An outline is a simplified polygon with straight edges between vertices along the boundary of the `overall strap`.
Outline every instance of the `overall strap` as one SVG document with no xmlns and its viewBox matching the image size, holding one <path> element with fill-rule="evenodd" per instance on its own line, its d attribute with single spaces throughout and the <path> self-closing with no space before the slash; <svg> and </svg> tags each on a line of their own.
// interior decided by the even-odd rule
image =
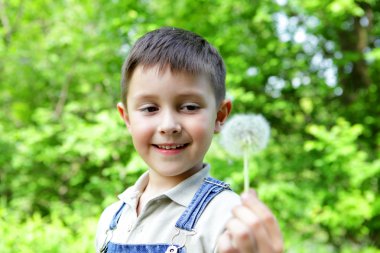
<svg viewBox="0 0 380 253">
<path fill-rule="evenodd" d="M 204 182 L 195 194 L 188 207 L 182 214 L 176 223 L 176 228 L 188 231 L 192 231 L 196 224 L 206 207 L 214 197 L 224 190 L 231 190 L 229 185 L 223 182 L 213 178 L 209 177 L 204 178 Z"/>
<path fill-rule="evenodd" d="M 114 230 L 117 226 L 119 220 L 121 216 L 123 210 L 126 204 L 124 201 L 118 210 L 114 215 L 109 226 L 109 230 Z"/>
<path fill-rule="evenodd" d="M 113 232 L 116 228 L 119 220 L 121 216 L 123 210 L 126 204 L 124 201 L 122 204 L 114 215 L 110 223 L 109 227 L 106 231 L 106 236 L 100 250 L 101 253 L 109 252 L 108 249 L 108 247 L 113 235 Z M 112 252 L 114 251 L 109 251 Z"/>
</svg>

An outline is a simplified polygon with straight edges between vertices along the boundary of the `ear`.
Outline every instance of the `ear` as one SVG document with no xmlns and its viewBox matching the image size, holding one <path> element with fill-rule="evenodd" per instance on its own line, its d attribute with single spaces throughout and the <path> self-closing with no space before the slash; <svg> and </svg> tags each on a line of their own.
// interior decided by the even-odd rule
<svg viewBox="0 0 380 253">
<path fill-rule="evenodd" d="M 231 100 L 227 99 L 225 100 L 223 100 L 219 107 L 217 114 L 216 120 L 215 122 L 214 133 L 219 133 L 221 130 L 223 125 L 227 119 L 230 113 L 232 108 L 232 104 Z"/>
<path fill-rule="evenodd" d="M 122 102 L 120 102 L 117 104 L 117 108 L 122 119 L 125 123 L 128 129 L 130 126 L 129 118 L 127 110 Z"/>
</svg>

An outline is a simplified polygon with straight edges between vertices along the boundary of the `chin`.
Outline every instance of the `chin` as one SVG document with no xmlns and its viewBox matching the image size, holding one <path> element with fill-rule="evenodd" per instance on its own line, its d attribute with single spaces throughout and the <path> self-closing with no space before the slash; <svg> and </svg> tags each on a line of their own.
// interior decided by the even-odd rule
<svg viewBox="0 0 380 253">
<path fill-rule="evenodd" d="M 184 171 L 183 167 L 176 167 L 164 166 L 165 169 L 164 170 L 158 169 L 154 169 L 154 167 L 151 167 L 153 171 L 161 176 L 168 177 L 177 177 L 188 173 L 191 169 L 185 169 Z"/>
</svg>

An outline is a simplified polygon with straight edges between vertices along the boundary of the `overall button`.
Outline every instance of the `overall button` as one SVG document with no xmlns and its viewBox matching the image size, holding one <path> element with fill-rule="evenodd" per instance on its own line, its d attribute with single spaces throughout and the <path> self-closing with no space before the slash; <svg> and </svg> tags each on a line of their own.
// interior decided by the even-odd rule
<svg viewBox="0 0 380 253">
<path fill-rule="evenodd" d="M 178 249 L 177 247 L 172 245 L 173 246 L 169 246 L 165 253 L 177 253 Z"/>
</svg>

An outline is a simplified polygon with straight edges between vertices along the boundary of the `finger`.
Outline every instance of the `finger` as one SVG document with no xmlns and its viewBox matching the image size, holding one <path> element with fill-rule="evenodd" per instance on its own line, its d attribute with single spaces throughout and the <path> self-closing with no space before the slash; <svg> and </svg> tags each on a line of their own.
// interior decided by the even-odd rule
<svg viewBox="0 0 380 253">
<path fill-rule="evenodd" d="M 217 252 L 220 253 L 239 253 L 239 251 L 233 246 L 232 242 L 231 237 L 228 231 L 225 231 L 219 238 L 217 244 Z"/>
<path fill-rule="evenodd" d="M 238 206 L 232 210 L 234 217 L 247 226 L 248 226 L 254 238 L 255 245 L 247 246 L 246 245 L 245 249 L 251 248 L 249 252 L 256 250 L 255 252 L 264 252 L 271 253 L 278 252 L 272 238 L 268 232 L 265 222 L 248 208 L 245 206 Z M 239 247 L 240 249 L 240 244 Z"/>
<path fill-rule="evenodd" d="M 252 210 L 245 206 L 241 205 L 236 207 L 232 210 L 234 217 L 237 219 L 246 226 L 247 226 L 251 234 L 256 242 L 259 242 L 263 240 L 268 241 L 270 240 L 270 235 L 269 235 L 264 223 L 257 214 L 255 214 Z"/>
<path fill-rule="evenodd" d="M 227 222 L 226 227 L 230 234 L 232 245 L 239 250 L 240 253 L 247 253 L 258 252 L 254 249 L 256 249 L 256 244 L 254 236 L 252 232 L 249 227 L 240 220 L 237 218 L 232 218 Z"/>
<path fill-rule="evenodd" d="M 279 226 L 275 217 L 269 208 L 262 202 L 257 198 L 255 193 L 252 189 L 250 191 L 242 195 L 242 201 L 243 205 L 250 209 L 254 213 L 258 216 L 264 225 L 272 245 L 276 252 L 282 252 L 283 246 L 283 241 L 281 232 Z"/>
</svg>

